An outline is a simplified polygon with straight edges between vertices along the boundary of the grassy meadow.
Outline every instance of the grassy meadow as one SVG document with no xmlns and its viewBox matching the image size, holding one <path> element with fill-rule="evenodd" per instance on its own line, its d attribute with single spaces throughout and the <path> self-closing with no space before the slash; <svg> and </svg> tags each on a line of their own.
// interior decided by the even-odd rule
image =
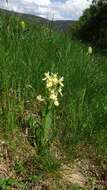
<svg viewBox="0 0 107 190">
<path fill-rule="evenodd" d="M 42 156 L 38 154 L 38 162 L 42 163 L 43 172 L 52 172 L 63 162 L 63 158 L 59 160 L 53 159 L 49 152 L 49 148 L 51 145 L 56 143 L 60 148 L 62 154 L 66 155 L 66 159 L 84 158 L 89 157 L 100 163 L 107 160 L 107 56 L 97 54 L 94 48 L 92 54 L 88 54 L 88 47 L 80 42 L 73 40 L 66 34 L 55 32 L 51 27 L 25 21 L 23 26 L 21 18 L 12 16 L 8 16 L 2 13 L 0 15 L 0 140 L 8 143 L 14 153 L 18 146 L 23 146 L 23 138 L 27 138 L 26 147 L 28 142 L 35 151 L 39 145 L 39 138 L 40 132 L 38 129 L 41 125 L 43 107 L 42 102 L 38 102 L 36 97 L 40 94 L 45 96 L 46 90 L 43 79 L 45 73 L 49 72 L 58 74 L 58 76 L 63 76 L 64 78 L 63 96 L 59 98 L 59 106 L 53 106 L 51 118 L 51 128 L 48 132 L 48 145 L 43 149 Z M 22 167 L 22 161 L 19 165 L 21 159 L 19 155 L 18 165 L 16 162 L 14 169 L 18 174 L 26 169 Z M 29 175 L 36 175 L 34 172 Z M 23 152 L 25 158 L 27 154 Z M 75 190 L 80 188 L 71 188 Z M 32 164 L 32 166 L 34 161 L 33 159 Z"/>
</svg>

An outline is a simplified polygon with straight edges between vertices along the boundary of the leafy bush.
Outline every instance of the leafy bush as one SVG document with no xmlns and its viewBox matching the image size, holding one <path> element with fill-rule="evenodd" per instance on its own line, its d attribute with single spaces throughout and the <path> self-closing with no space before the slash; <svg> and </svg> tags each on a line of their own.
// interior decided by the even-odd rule
<svg viewBox="0 0 107 190">
<path fill-rule="evenodd" d="M 75 36 L 82 40 L 86 41 L 92 44 L 93 45 L 103 49 L 107 48 L 107 5 L 106 1 L 98 1 L 98 2 L 91 5 L 90 8 L 85 10 L 83 14 L 80 18 L 78 22 L 74 24 L 71 28 L 71 33 Z"/>
</svg>

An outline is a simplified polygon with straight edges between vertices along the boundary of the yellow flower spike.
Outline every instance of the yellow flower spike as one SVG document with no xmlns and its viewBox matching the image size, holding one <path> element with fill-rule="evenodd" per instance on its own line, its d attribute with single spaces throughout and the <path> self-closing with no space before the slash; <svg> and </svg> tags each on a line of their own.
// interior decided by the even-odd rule
<svg viewBox="0 0 107 190">
<path fill-rule="evenodd" d="M 44 102 L 45 109 L 43 110 L 46 110 L 43 115 L 43 130 L 42 127 L 41 128 L 42 131 L 41 136 L 39 136 L 41 144 L 42 146 L 43 144 L 42 148 L 43 148 L 45 144 L 46 146 L 49 140 L 50 130 L 52 126 L 52 114 L 54 114 L 53 109 L 53 107 L 58 107 L 59 105 L 59 97 L 62 96 L 62 91 L 64 84 L 63 85 L 64 77 L 59 77 L 57 73 L 50 73 L 48 72 L 44 74 L 44 78 L 42 79 L 45 83 L 45 85 L 46 95 L 44 99 L 41 95 L 39 95 L 37 96 L 37 100 L 40 102 Z"/>
<path fill-rule="evenodd" d="M 64 87 L 63 80 L 64 82 L 64 77 L 59 77 L 57 73 L 50 73 L 48 72 L 44 74 L 45 76 L 45 78 L 41 79 L 46 82 L 46 86 L 48 98 L 49 98 L 51 102 L 54 102 L 52 103 L 56 106 L 59 106 L 58 95 L 63 96 L 62 91 L 62 87 Z M 39 101 L 42 101 L 42 99 L 40 96 L 38 97 Z"/>
<path fill-rule="evenodd" d="M 22 29 L 25 29 L 26 27 L 26 23 L 23 21 L 20 22 Z"/>
</svg>

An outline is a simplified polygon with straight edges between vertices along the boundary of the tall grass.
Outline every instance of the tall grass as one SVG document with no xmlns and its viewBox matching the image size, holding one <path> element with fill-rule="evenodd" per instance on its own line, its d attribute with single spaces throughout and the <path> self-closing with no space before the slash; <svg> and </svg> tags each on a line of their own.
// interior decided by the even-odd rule
<svg viewBox="0 0 107 190">
<path fill-rule="evenodd" d="M 92 143 L 99 152 L 104 154 L 107 153 L 107 136 L 106 132 L 107 128 L 107 80 L 106 76 L 107 72 L 107 58 L 96 55 L 87 55 L 87 47 L 85 47 L 80 43 L 72 40 L 63 34 L 58 34 L 47 27 L 39 24 L 31 24 L 26 21 L 26 28 L 24 29 L 20 26 L 21 18 L 0 14 L 0 127 L 8 132 L 13 132 L 16 128 L 20 128 L 21 124 L 19 121 L 29 106 L 33 113 L 39 112 L 39 107 L 37 104 L 35 110 L 33 108 L 36 103 L 36 96 L 41 93 L 44 94 L 42 80 L 44 73 L 48 71 L 55 72 L 64 77 L 64 95 L 60 103 L 60 105 L 55 112 L 53 124 L 53 138 L 57 137 L 61 139 L 62 143 L 66 150 L 72 151 L 73 146 L 79 144 Z"/>
</svg>

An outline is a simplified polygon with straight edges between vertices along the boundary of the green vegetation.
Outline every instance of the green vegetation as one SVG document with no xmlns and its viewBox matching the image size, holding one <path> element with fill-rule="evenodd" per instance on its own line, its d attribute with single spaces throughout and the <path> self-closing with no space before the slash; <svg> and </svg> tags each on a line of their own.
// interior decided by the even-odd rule
<svg viewBox="0 0 107 190">
<path fill-rule="evenodd" d="M 100 52 L 102 48 L 103 49 L 107 49 L 107 4 L 106 0 L 99 0 L 97 1 L 93 1 L 93 4 L 89 7 L 91 8 L 86 9 L 83 14 L 78 21 L 71 26 L 71 30 L 70 31 L 74 37 L 75 36 L 77 38 L 89 43 L 98 48 L 100 48 Z"/>
<path fill-rule="evenodd" d="M 0 179 L 0 189 L 3 190 L 11 190 L 11 185 L 15 185 L 16 188 L 18 188 L 18 187 L 22 189 L 24 189 L 22 188 L 24 187 L 15 180 L 11 179 L 7 178 L 9 179 Z"/>
<path fill-rule="evenodd" d="M 15 162 L 14 169 L 18 176 L 24 169 L 26 174 L 29 173 L 31 168 L 38 163 L 40 172 L 53 172 L 58 168 L 63 159 L 57 160 L 54 154 L 49 152 L 52 143 L 60 144 L 60 148 L 64 154 L 73 158 L 91 156 L 89 157 L 100 158 L 100 161 L 106 160 L 107 156 L 107 75 L 107 58 L 104 56 L 93 54 L 88 54 L 88 47 L 77 41 L 72 40 L 63 34 L 59 34 L 47 27 L 39 24 L 31 24 L 25 20 L 25 26 L 22 22 L 21 18 L 0 14 L 0 132 L 1 132 L 0 136 L 9 142 L 14 152 L 15 147 L 19 146 L 18 142 L 14 143 L 14 137 L 18 138 L 18 134 L 23 133 L 32 147 L 36 150 L 34 159 L 31 158 L 32 164 L 23 163 L 19 160 Z M 38 151 L 38 145 L 40 145 L 40 141 L 41 133 L 44 129 L 42 117 L 44 113 L 43 107 L 43 103 L 37 101 L 37 97 L 39 94 L 46 95 L 43 79 L 44 73 L 48 72 L 53 73 L 58 73 L 58 76 L 64 76 L 64 81 L 63 96 L 59 101 L 59 106 L 54 106 L 51 118 L 51 128 L 49 125 L 49 117 L 46 124 L 48 131 L 45 135 L 46 146 L 42 150 L 41 152 Z M 23 136 L 21 136 L 19 141 L 21 147 L 23 139 Z M 30 177 L 32 176 L 36 176 L 35 172 L 33 171 Z M 25 169 L 29 165 L 29 172 Z M 5 185 L 5 181 L 1 182 Z M 37 157 L 36 153 L 40 154 Z M 75 189 L 82 189 L 80 188 L 74 188 Z"/>
</svg>

